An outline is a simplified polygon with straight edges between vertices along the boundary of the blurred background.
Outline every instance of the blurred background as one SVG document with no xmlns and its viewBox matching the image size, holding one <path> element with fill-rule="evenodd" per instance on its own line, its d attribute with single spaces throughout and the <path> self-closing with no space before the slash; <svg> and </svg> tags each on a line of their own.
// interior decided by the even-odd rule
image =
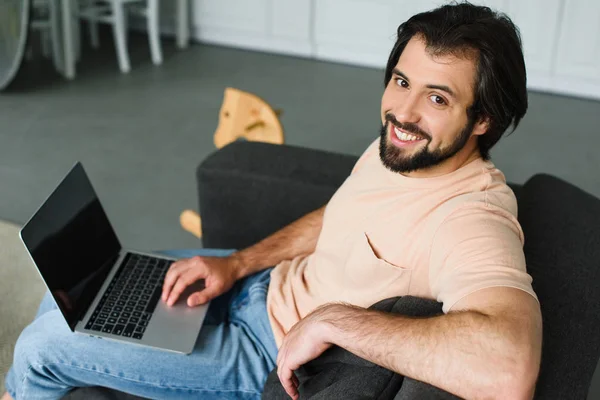
<svg viewBox="0 0 600 400">
<path fill-rule="evenodd" d="M 82 161 L 123 244 L 140 250 L 199 247 L 202 242 L 179 227 L 179 215 L 183 209 L 197 209 L 195 166 L 216 149 L 213 140 L 225 87 L 232 87 L 254 93 L 282 112 L 280 118 L 288 144 L 359 155 L 378 134 L 380 97 L 383 91 L 383 70 L 399 24 L 416 13 L 444 3 L 439 0 L 197 0 L 0 0 L 0 219 L 23 224 L 77 160 Z M 600 197 L 600 23 L 600 2 L 577 0 L 489 0 L 477 2 L 507 13 L 520 28 L 528 72 L 529 111 L 515 132 L 501 140 L 492 151 L 492 159 L 511 182 L 522 183 L 539 171 L 556 175 Z M 600 380 L 597 370 L 589 399 L 600 399 Z"/>
</svg>

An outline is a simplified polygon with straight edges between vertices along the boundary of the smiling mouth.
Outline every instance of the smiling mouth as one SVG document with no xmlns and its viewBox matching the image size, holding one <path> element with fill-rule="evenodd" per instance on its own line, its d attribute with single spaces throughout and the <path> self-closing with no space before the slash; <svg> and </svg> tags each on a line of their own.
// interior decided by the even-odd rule
<svg viewBox="0 0 600 400">
<path fill-rule="evenodd" d="M 424 137 L 407 132 L 399 128 L 392 124 L 390 124 L 391 128 L 391 135 L 390 139 L 394 142 L 398 144 L 403 144 L 403 145 L 416 143 L 427 139 Z"/>
</svg>

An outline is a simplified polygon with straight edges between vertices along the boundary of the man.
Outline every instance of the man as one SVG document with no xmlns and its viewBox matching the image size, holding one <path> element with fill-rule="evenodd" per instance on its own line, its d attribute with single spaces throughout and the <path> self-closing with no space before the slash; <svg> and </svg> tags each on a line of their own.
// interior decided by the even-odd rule
<svg viewBox="0 0 600 400">
<path fill-rule="evenodd" d="M 207 288 L 186 298 L 190 307 L 213 300 L 195 351 L 187 357 L 76 336 L 58 323 L 59 318 L 46 298 L 35 321 L 22 334 L 15 349 L 15 363 L 6 380 L 9 394 L 18 398 L 57 398 L 75 386 L 104 385 L 148 397 L 258 398 L 268 372 L 276 365 L 281 382 L 290 397 L 298 398 L 296 370 L 334 344 L 384 367 L 466 398 L 532 398 L 541 358 L 541 313 L 525 267 L 522 232 L 516 218 L 516 201 L 503 176 L 489 160 L 489 151 L 511 124 L 516 127 L 527 108 L 525 69 L 518 32 L 509 19 L 482 7 L 459 3 L 416 15 L 398 28 L 398 38 L 388 61 L 381 111 L 382 134 L 362 155 L 351 174 L 325 207 L 314 211 L 257 244 L 224 257 L 210 257 L 210 252 L 174 263 L 165 279 L 162 300 L 172 305 L 188 285 L 204 277 Z M 379 300 L 405 294 L 442 301 L 445 315 L 429 318 L 411 318 L 364 309 Z"/>
</svg>

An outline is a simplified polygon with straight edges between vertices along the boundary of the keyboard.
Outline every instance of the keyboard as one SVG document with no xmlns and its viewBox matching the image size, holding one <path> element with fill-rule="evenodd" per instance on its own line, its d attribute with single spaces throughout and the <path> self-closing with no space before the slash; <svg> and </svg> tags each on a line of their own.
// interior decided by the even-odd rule
<svg viewBox="0 0 600 400">
<path fill-rule="evenodd" d="M 143 336 L 161 295 L 164 278 L 172 261 L 144 255 L 128 253 L 104 294 L 86 325 L 85 329 L 107 333 L 140 340 Z"/>
</svg>

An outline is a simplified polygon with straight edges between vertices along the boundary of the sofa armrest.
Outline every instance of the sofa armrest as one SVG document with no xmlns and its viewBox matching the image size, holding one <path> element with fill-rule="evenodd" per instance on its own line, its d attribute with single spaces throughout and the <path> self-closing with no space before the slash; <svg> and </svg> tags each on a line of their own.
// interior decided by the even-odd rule
<svg viewBox="0 0 600 400">
<path fill-rule="evenodd" d="M 199 209 L 202 220 L 203 246 L 207 248 L 243 248 L 251 245 L 306 214 L 326 204 L 337 189 L 350 173 L 357 159 L 353 156 L 287 145 L 277 145 L 258 142 L 236 141 L 208 156 L 197 168 L 197 176 Z"/>
</svg>

